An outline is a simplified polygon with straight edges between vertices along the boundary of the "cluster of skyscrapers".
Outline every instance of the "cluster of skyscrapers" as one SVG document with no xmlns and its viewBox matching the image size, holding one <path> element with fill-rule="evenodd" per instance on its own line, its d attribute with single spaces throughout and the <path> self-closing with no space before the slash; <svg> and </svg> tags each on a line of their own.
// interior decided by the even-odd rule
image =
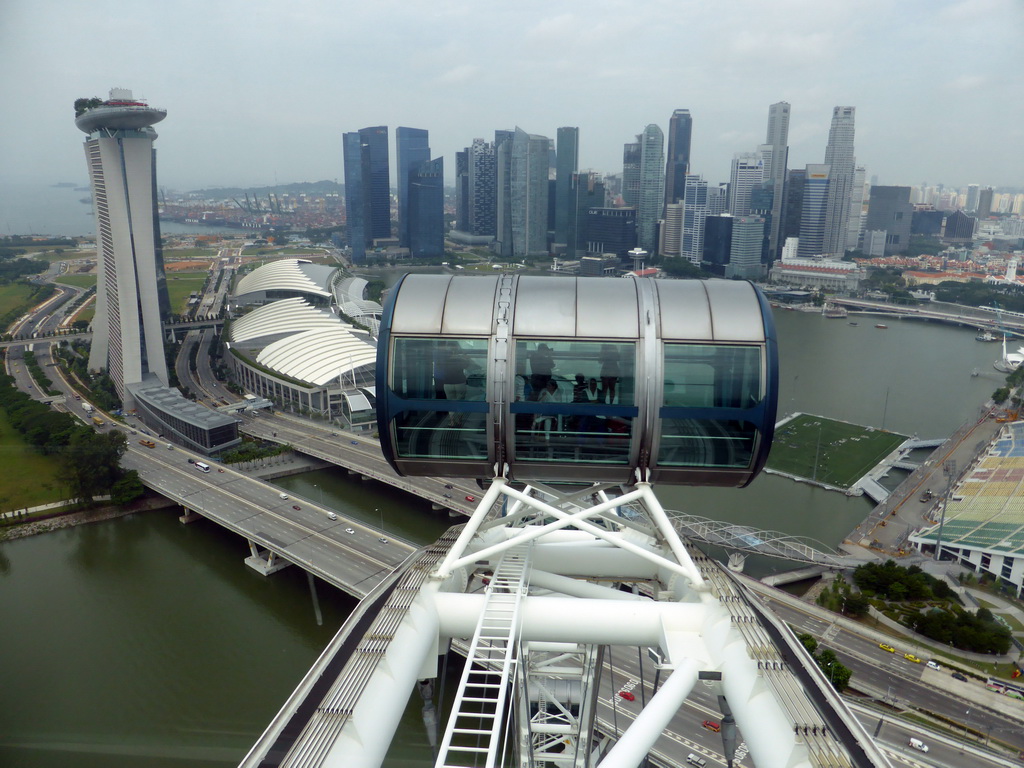
<svg viewBox="0 0 1024 768">
<path fill-rule="evenodd" d="M 554 140 L 519 129 L 495 131 L 493 142 L 478 138 L 455 156 L 456 205 L 454 227 L 446 233 L 443 223 L 443 160 L 431 160 L 426 130 L 397 128 L 398 190 L 397 242 L 414 257 L 441 255 L 445 236 L 463 244 L 488 245 L 503 258 L 516 260 L 549 255 L 569 260 L 599 257 L 623 259 L 634 248 L 668 257 L 678 257 L 725 277 L 761 278 L 772 262 L 786 254 L 794 258 L 840 258 L 844 252 L 865 246 L 865 171 L 857 166 L 854 150 L 855 107 L 835 107 L 823 162 L 792 171 L 788 169 L 790 104 L 781 102 L 770 105 L 765 142 L 752 151 L 735 154 L 728 183 L 710 184 L 691 167 L 691 150 L 694 122 L 689 109 L 676 109 L 670 117 L 667 136 L 658 125 L 650 124 L 624 147 L 622 173 L 605 177 L 579 169 L 579 128 L 560 127 Z M 391 226 L 387 127 L 375 127 L 344 135 L 348 239 L 357 260 L 375 247 L 395 243 Z M 894 224 L 878 215 L 869 223 L 877 228 L 866 243 L 878 248 L 878 232 L 892 251 L 894 238 L 905 246 L 908 234 L 887 234 Z M 879 194 L 880 211 L 893 194 Z"/>
<path fill-rule="evenodd" d="M 398 186 L 398 205 L 397 240 L 392 232 L 390 167 L 388 127 L 376 126 L 343 135 L 344 174 L 346 205 L 347 235 L 354 259 L 361 261 L 369 250 L 396 245 L 407 250 L 414 258 L 431 258 L 444 255 L 444 186 L 443 157 L 431 159 L 427 129 L 400 127 L 396 129 L 396 150 Z"/>
</svg>

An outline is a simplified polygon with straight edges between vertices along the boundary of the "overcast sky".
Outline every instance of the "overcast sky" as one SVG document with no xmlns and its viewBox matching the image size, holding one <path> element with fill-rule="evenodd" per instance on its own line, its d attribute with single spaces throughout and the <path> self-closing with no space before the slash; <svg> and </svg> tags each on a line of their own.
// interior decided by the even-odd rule
<svg viewBox="0 0 1024 768">
<path fill-rule="evenodd" d="M 127 87 L 169 113 L 158 127 L 158 174 L 161 185 L 180 190 L 219 185 L 248 186 L 342 178 L 342 132 L 383 124 L 400 126 L 428 128 L 433 156 L 444 155 L 448 180 L 453 177 L 455 151 L 499 128 L 515 127 L 553 137 L 559 125 L 580 127 L 580 168 L 620 173 L 622 146 L 651 122 L 666 129 L 673 108 L 690 108 L 694 120 L 691 168 L 713 183 L 727 180 L 731 156 L 765 141 L 768 104 L 784 100 L 792 104 L 790 168 L 822 161 L 833 106 L 856 106 L 856 160 L 883 184 L 945 183 L 1024 187 L 1024 2 L 1017 0 L 522 0 L 501 3 L 490 0 L 301 0 L 269 3 L 259 0 L 0 0 L 0 148 L 0 181 L 86 182 L 81 133 L 74 127 L 72 102 L 79 96 L 107 96 L 110 86 Z"/>
</svg>

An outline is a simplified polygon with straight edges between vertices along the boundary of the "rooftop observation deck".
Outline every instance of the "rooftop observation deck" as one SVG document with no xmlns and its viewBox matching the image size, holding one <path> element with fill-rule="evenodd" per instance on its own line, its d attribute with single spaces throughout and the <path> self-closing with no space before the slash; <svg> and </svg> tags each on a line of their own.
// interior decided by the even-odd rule
<svg viewBox="0 0 1024 768">
<path fill-rule="evenodd" d="M 101 129 L 122 130 L 136 130 L 148 127 L 163 120 L 167 114 L 167 110 L 152 107 L 140 102 L 110 102 L 88 110 L 76 118 L 75 123 L 78 128 L 88 134 Z"/>
</svg>

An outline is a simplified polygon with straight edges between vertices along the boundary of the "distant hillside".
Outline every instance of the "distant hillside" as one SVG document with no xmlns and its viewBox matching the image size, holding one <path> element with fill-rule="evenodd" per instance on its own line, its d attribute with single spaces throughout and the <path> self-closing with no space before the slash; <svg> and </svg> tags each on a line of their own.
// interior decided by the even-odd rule
<svg viewBox="0 0 1024 768">
<path fill-rule="evenodd" d="M 264 197 L 271 192 L 279 195 L 287 193 L 295 195 L 304 194 L 322 195 L 331 193 L 344 194 L 344 185 L 329 180 L 322 180 L 315 182 L 303 182 L 271 186 L 243 188 L 235 187 L 217 187 L 191 191 L 189 195 L 198 195 L 208 198 L 217 198 L 240 197 L 246 194 Z"/>
</svg>

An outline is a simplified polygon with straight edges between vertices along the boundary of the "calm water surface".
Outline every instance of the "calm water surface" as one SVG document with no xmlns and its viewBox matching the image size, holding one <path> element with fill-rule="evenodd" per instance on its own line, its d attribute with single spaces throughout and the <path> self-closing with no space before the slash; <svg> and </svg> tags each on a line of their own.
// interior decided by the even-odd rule
<svg viewBox="0 0 1024 768">
<path fill-rule="evenodd" d="M 183 527 L 172 513 L 157 512 L 0 544 L 0 767 L 13 768 L 156 766 L 160 768 L 236 765 L 347 615 L 354 602 L 321 583 L 316 587 L 324 622 L 318 626 L 306 575 L 293 567 L 266 579 L 242 565 L 248 549 L 240 539 L 205 521 Z M 874 329 L 874 319 L 855 318 L 858 325 L 795 312 L 776 312 L 782 361 L 780 412 L 800 410 L 929 437 L 944 437 L 972 415 L 1002 380 L 991 367 L 999 349 L 973 341 L 973 331 L 887 319 L 888 330 Z M 742 491 L 660 487 L 659 494 L 666 508 L 837 542 L 871 509 L 867 501 L 764 475 Z M 327 470 L 279 480 L 290 492 L 350 514 L 415 542 L 432 541 L 449 523 L 447 515 L 378 484 L 354 480 L 341 470 Z M 408 764 L 424 737 L 414 709 L 408 715 L 392 766 Z"/>
</svg>

